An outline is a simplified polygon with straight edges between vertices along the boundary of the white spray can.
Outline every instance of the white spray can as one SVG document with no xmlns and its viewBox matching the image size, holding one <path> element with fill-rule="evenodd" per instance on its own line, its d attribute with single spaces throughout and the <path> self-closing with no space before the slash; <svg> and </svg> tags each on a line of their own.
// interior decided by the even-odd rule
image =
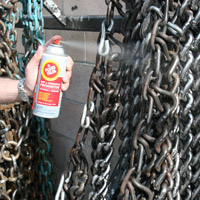
<svg viewBox="0 0 200 200">
<path fill-rule="evenodd" d="M 55 44 L 51 44 L 43 54 L 40 65 L 37 82 L 34 95 L 33 104 L 32 109 L 33 107 L 33 114 L 44 118 L 57 118 L 59 115 L 61 103 L 62 95 L 61 84 L 62 86 L 62 78 L 66 71 L 67 57 L 67 56 L 64 51 L 64 49 L 62 45 L 60 45 L 60 40 L 55 40 Z"/>
</svg>

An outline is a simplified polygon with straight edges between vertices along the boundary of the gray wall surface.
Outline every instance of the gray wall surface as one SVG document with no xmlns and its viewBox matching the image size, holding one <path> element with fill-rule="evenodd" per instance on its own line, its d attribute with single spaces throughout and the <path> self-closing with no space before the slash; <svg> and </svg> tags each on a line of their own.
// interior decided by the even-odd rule
<svg viewBox="0 0 200 200">
<path fill-rule="evenodd" d="M 51 134 L 53 139 L 52 154 L 54 162 L 53 169 L 55 180 L 55 184 L 54 186 L 56 190 L 61 174 L 65 168 L 69 157 L 69 153 L 71 148 L 74 143 L 77 132 L 80 125 L 80 120 L 84 104 L 86 103 L 89 86 L 89 80 L 91 72 L 95 65 L 95 60 L 97 49 L 97 38 L 100 33 L 94 32 L 71 31 L 57 30 L 45 30 L 45 41 L 49 40 L 52 36 L 57 35 L 61 35 L 63 41 L 71 41 L 78 45 L 75 47 L 68 46 L 64 46 L 66 53 L 71 56 L 75 63 L 74 65 L 69 89 L 63 94 L 61 109 L 59 118 L 51 120 Z M 107 7 L 105 1 L 99 0 L 54 0 L 61 9 L 65 14 L 67 16 L 74 16 L 97 15 L 106 15 Z M 22 29 L 18 29 L 18 45 L 17 43 L 18 52 L 24 53 L 24 48 L 21 43 L 21 38 Z M 92 149 L 89 138 L 88 140 L 85 149 L 87 153 L 89 161 L 91 162 L 90 154 Z M 113 160 L 112 161 L 115 166 L 117 155 L 117 151 L 115 151 Z M 43 12 L 44 16 L 50 16 L 49 12 L 44 8 Z"/>
</svg>

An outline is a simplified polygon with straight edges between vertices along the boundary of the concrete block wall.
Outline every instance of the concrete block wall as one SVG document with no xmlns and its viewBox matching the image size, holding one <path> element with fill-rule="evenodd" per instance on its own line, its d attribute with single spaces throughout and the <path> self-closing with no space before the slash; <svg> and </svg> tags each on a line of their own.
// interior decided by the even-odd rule
<svg viewBox="0 0 200 200">
<path fill-rule="evenodd" d="M 99 33 L 95 32 L 67 31 L 61 30 L 45 30 L 45 39 L 46 41 L 56 34 L 61 35 L 63 41 L 74 41 L 79 47 L 64 46 L 66 53 L 72 57 L 75 63 L 73 68 L 72 75 L 69 88 L 63 95 L 61 109 L 59 118 L 51 120 L 51 132 L 53 145 L 52 148 L 52 154 L 54 162 L 53 169 L 55 180 L 54 189 L 56 189 L 62 172 L 64 170 L 69 158 L 69 153 L 71 148 L 74 143 L 77 132 L 80 125 L 80 120 L 82 113 L 83 107 L 87 100 L 87 96 L 89 87 L 89 81 L 90 75 L 95 65 L 96 54 L 97 50 L 97 40 Z M 67 16 L 102 15 L 106 15 L 107 7 L 105 1 L 99 0 L 54 0 L 57 4 Z M 18 29 L 18 52 L 24 53 L 24 48 L 21 44 L 21 38 L 22 29 Z M 91 162 L 90 154 L 92 149 L 88 139 L 85 149 L 87 153 L 90 164 Z M 117 149 L 114 154 L 113 164 L 115 165 L 118 156 Z M 43 12 L 45 16 L 51 16 L 44 8 Z"/>
</svg>

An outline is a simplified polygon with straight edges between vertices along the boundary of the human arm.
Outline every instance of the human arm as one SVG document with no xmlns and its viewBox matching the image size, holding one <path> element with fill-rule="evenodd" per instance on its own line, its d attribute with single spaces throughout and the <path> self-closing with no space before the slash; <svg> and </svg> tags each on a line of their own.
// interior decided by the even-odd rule
<svg viewBox="0 0 200 200">
<path fill-rule="evenodd" d="M 19 80 L 15 80 L 7 78 L 0 78 L 0 104 L 5 103 L 12 103 L 21 101 L 21 100 L 18 94 L 18 86 Z M 29 97 L 28 93 L 27 94 Z"/>
<path fill-rule="evenodd" d="M 55 40 L 60 39 L 61 39 L 61 36 L 56 36 L 52 37 L 45 45 L 46 46 L 39 46 L 37 51 L 26 67 L 25 74 L 26 79 L 25 77 L 24 89 L 26 94 L 31 98 L 33 97 L 37 79 L 39 64 L 43 53 L 50 44 L 54 43 Z M 0 99 L 0 103 L 11 103 L 19 101 L 21 101 L 21 98 L 19 97 L 18 90 L 18 86 L 19 80 L 14 80 L 7 78 L 0 78 L 0 92 L 1 90 Z M 63 83 L 61 87 L 62 90 L 65 91 L 68 89 L 71 76 L 72 73 L 73 61 L 69 56 L 67 62 L 67 67 L 66 72 L 63 77 Z"/>
</svg>

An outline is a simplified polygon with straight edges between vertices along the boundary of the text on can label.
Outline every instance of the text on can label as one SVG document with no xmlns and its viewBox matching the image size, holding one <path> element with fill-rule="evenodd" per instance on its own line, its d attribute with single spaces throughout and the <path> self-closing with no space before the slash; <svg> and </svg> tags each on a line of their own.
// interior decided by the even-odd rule
<svg viewBox="0 0 200 200">
<path fill-rule="evenodd" d="M 42 68 L 41 79 L 40 79 L 38 95 L 37 103 L 41 105 L 52 106 L 58 106 L 60 93 L 62 81 L 62 77 L 59 77 L 60 73 L 60 66 L 56 62 L 51 60 L 48 60 L 43 63 Z"/>
</svg>

